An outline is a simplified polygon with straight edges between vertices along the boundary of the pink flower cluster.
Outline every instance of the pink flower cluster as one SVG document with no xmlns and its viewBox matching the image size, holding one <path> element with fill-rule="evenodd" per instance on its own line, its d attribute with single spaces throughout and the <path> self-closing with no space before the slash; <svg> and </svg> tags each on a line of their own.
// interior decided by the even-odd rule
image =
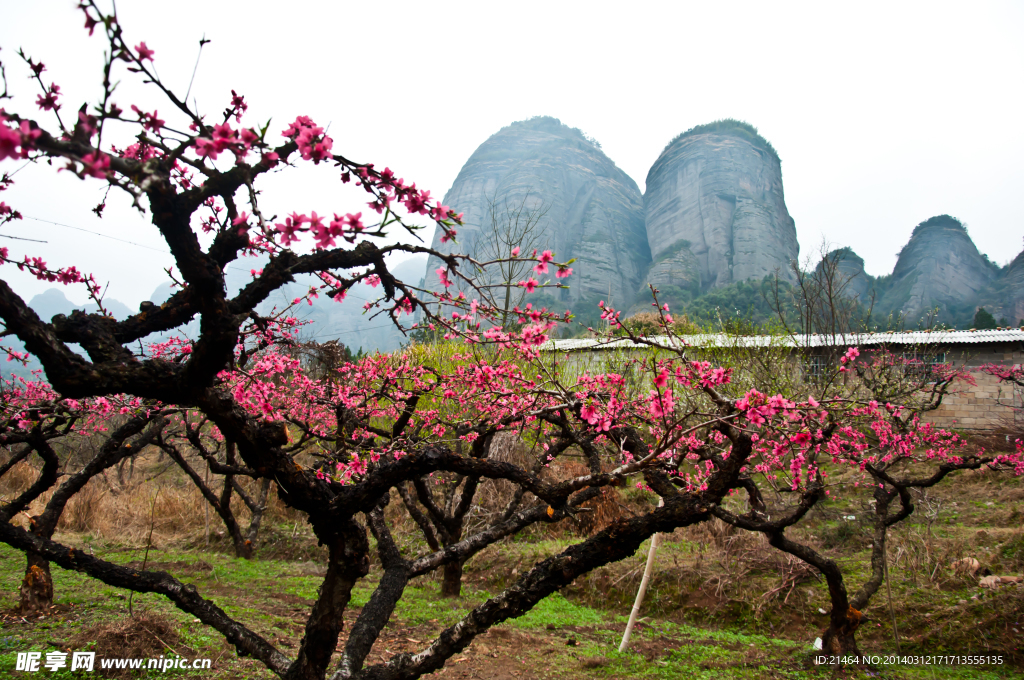
<svg viewBox="0 0 1024 680">
<path fill-rule="evenodd" d="M 619 319 L 621 315 L 621 310 L 617 311 L 613 308 L 606 305 L 605 301 L 601 300 L 599 303 L 599 307 L 602 311 L 600 318 L 608 322 L 611 328 L 620 328 L 622 325 Z"/>
<path fill-rule="evenodd" d="M 131 108 L 136 114 L 144 129 L 158 134 L 165 125 L 165 121 L 158 117 L 158 111 L 154 110 L 153 113 L 146 113 L 133 104 Z"/>
<path fill-rule="evenodd" d="M 50 111 L 48 110 L 58 111 L 62 106 L 57 103 L 57 99 L 60 95 L 60 87 L 52 82 L 43 95 L 37 96 L 37 105 L 41 110 Z"/>
<path fill-rule="evenodd" d="M 285 222 L 275 224 L 275 228 L 280 237 L 282 245 L 288 246 L 300 240 L 300 235 L 304 232 L 311 232 L 318 248 L 324 249 L 335 245 L 335 239 L 340 237 L 350 242 L 354 241 L 356 236 L 365 229 L 361 219 L 362 213 L 348 214 L 341 216 L 334 214 L 333 219 L 325 224 L 326 217 L 320 216 L 314 211 L 309 215 L 294 213 L 286 217 Z"/>
<path fill-rule="evenodd" d="M 333 139 L 326 135 L 324 129 L 318 126 L 308 116 L 298 116 L 291 125 L 283 131 L 282 136 L 291 139 L 297 144 L 299 152 L 303 160 L 312 160 L 315 164 L 330 158 L 333 145 Z"/>
<path fill-rule="evenodd" d="M 29 272 L 41 281 L 56 282 L 66 285 L 77 283 L 85 283 L 90 292 L 96 294 L 100 293 L 100 288 L 93 275 L 86 276 L 74 266 L 66 267 L 54 270 L 49 269 L 46 262 L 38 257 L 24 256 L 23 262 L 9 259 L 8 248 L 0 248 L 0 262 L 13 262 L 20 270 Z"/>
<path fill-rule="evenodd" d="M 15 122 L 9 127 L 10 117 L 5 114 L 4 110 L 0 108 L 0 161 L 10 158 L 15 160 L 27 158 L 29 151 L 34 149 L 35 140 L 41 136 L 41 130 L 33 129 L 28 121 Z"/>
<path fill-rule="evenodd" d="M 198 137 L 193 144 L 197 155 L 201 158 L 217 159 L 220 153 L 228 151 L 234 154 L 237 162 L 241 162 L 245 159 L 254 143 L 259 140 L 259 136 L 250 128 L 233 129 L 228 122 L 212 126 L 210 137 Z M 276 163 L 276 153 L 274 159 Z"/>
<path fill-rule="evenodd" d="M 449 220 L 461 222 L 462 214 L 455 215 L 450 208 L 437 201 L 433 207 L 430 206 L 431 199 L 429 190 L 417 190 L 415 183 L 408 185 L 389 168 L 379 172 L 373 169 L 373 163 L 355 167 L 354 172 L 366 191 L 374 194 L 377 198 L 368 204 L 379 214 L 390 209 L 393 203 L 398 202 L 411 214 L 428 215 L 437 222 L 442 223 L 443 230 L 442 243 L 454 239 L 457 233 L 455 229 L 445 223 Z M 344 182 L 349 181 L 350 177 L 347 171 L 342 177 Z"/>
</svg>

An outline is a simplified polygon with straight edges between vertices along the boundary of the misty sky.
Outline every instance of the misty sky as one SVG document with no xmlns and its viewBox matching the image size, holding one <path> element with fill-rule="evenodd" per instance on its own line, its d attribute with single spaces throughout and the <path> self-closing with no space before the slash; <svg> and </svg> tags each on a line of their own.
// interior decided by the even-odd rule
<svg viewBox="0 0 1024 680">
<path fill-rule="evenodd" d="M 673 136 L 695 125 L 730 116 L 755 124 L 781 155 L 787 206 L 796 223 L 802 258 L 816 251 L 823 238 L 833 245 L 853 246 L 874 276 L 889 273 L 916 223 L 945 212 L 963 220 L 979 249 L 1003 265 L 1021 251 L 1024 223 L 1019 201 L 1024 189 L 1024 3 L 748 3 L 390 2 L 150 2 L 121 0 L 117 5 L 130 45 L 146 40 L 163 81 L 184 93 L 191 75 L 200 36 L 208 37 L 190 97 L 212 116 L 220 113 L 234 88 L 248 99 L 250 125 L 271 118 L 272 141 L 297 114 L 329 127 L 336 153 L 386 166 L 441 198 L 475 148 L 504 125 L 536 115 L 552 115 L 600 141 L 606 153 L 644 189 L 647 171 Z M 47 240 L 45 245 L 3 239 L 13 256 L 42 254 L 52 266 L 76 265 L 110 284 L 110 296 L 135 306 L 164 281 L 171 258 L 152 225 L 115 194 L 102 221 L 89 212 L 102 196 L 102 184 L 31 165 L 16 175 L 17 184 L 0 198 L 33 218 L 5 228 L 4 234 Z M 0 0 L 0 52 L 14 99 L 1 105 L 55 127 L 33 104 L 38 91 L 15 53 L 19 46 L 48 66 L 46 77 L 62 86 L 66 114 L 99 97 L 102 38 L 88 38 L 74 1 Z M 272 213 L 365 211 L 365 194 L 343 191 L 333 170 L 306 168 L 267 178 L 263 206 Z M 172 113 L 153 92 L 126 84 L 114 99 L 124 108 L 135 101 Z M 48 287 L 5 265 L 2 274 L 26 299 Z M 133 245 L 36 220 L 48 220 L 132 241 Z M 67 289 L 69 299 L 85 301 L 84 287 Z M 20 167 L 8 159 L 0 171 Z"/>
</svg>

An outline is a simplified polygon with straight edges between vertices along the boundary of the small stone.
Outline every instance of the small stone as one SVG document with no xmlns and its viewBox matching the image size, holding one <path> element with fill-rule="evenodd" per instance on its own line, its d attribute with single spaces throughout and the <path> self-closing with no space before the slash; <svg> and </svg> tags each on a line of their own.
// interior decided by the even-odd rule
<svg viewBox="0 0 1024 680">
<path fill-rule="evenodd" d="M 982 577 L 979 581 L 979 586 L 983 588 L 993 588 L 1000 584 L 1001 579 L 998 576 L 991 575 Z"/>
</svg>

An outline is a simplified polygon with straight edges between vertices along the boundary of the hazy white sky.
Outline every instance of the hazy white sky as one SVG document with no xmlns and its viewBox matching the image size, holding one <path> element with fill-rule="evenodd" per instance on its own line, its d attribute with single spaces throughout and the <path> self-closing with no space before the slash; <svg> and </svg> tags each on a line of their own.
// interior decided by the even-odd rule
<svg viewBox="0 0 1024 680">
<path fill-rule="evenodd" d="M 727 116 L 756 125 L 781 155 L 787 204 L 797 226 L 802 255 L 814 253 L 823 238 L 835 245 L 850 245 L 865 258 L 869 274 L 888 274 L 915 224 L 935 214 L 948 213 L 963 219 L 980 250 L 1002 265 L 1021 251 L 1024 228 L 1020 199 L 1024 185 L 1024 3 L 927 3 L 525 2 L 220 2 L 120 0 L 118 8 L 131 45 L 145 39 L 163 80 L 184 92 L 191 74 L 200 36 L 213 40 L 204 50 L 191 95 L 212 115 L 225 108 L 232 88 L 248 97 L 250 122 L 272 120 L 273 133 L 302 113 L 329 127 L 337 153 L 397 169 L 399 175 L 442 197 L 473 150 L 503 125 L 536 115 L 552 115 L 598 139 L 609 156 L 644 188 L 647 171 L 671 137 L 694 125 Z M 4 233 L 47 240 L 46 245 L 3 240 L 14 254 L 43 254 L 52 265 L 76 264 L 111 283 L 110 295 L 132 305 L 148 298 L 171 261 L 153 227 L 115 195 L 103 221 L 88 212 L 101 196 L 101 185 L 44 167 L 28 167 L 0 198 L 32 217 L 104 233 L 154 250 L 28 219 Z M 0 0 L 0 52 L 15 100 L 3 105 L 24 114 L 34 113 L 37 92 L 15 54 L 18 46 L 48 65 L 47 77 L 61 85 L 68 114 L 99 95 L 102 38 L 88 38 L 72 0 Z M 333 172 L 309 170 L 279 174 L 265 183 L 267 205 L 275 212 L 364 210 L 364 197 L 342 191 Z M 27 298 L 48 287 L 5 265 L 1 275 Z M 125 107 L 137 98 L 167 114 L 169 107 L 153 95 L 126 87 L 115 100 Z M 84 300 L 82 287 L 66 291 L 71 299 Z M 19 167 L 8 159 L 0 171 Z"/>
</svg>

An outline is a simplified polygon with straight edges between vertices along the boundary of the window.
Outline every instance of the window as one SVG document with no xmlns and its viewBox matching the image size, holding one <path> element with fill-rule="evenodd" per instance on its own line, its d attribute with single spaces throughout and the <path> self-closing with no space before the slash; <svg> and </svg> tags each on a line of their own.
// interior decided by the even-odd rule
<svg viewBox="0 0 1024 680">
<path fill-rule="evenodd" d="M 830 363 L 827 357 L 819 355 L 813 355 L 808 357 L 804 365 L 804 377 L 805 381 L 815 383 L 819 382 L 824 379 L 830 368 Z"/>
<path fill-rule="evenodd" d="M 946 363 L 946 357 L 945 353 L 924 353 L 913 352 L 909 353 L 903 353 L 904 367 L 904 372 L 909 377 L 931 379 L 935 367 Z"/>
</svg>

